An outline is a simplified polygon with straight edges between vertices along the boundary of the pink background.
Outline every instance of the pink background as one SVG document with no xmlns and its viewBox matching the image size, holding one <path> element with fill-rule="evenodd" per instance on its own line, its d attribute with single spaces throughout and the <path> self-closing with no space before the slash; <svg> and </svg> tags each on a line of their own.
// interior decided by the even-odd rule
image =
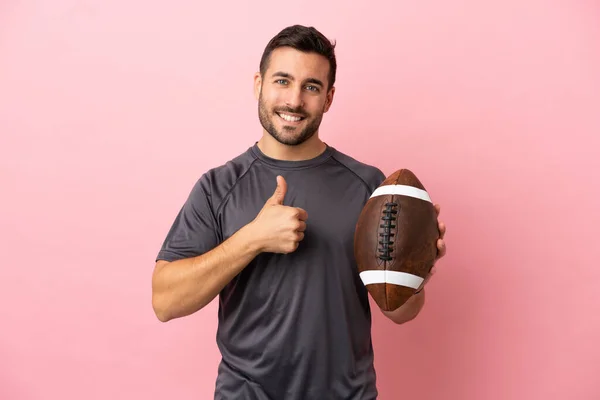
<svg viewBox="0 0 600 400">
<path fill-rule="evenodd" d="M 162 324 L 152 315 L 150 281 L 155 256 L 174 217 L 199 175 L 243 151 L 261 136 L 251 81 L 266 42 L 286 24 L 311 24 L 338 41 L 339 76 L 335 101 L 322 126 L 323 140 L 387 173 L 405 166 L 416 172 L 441 207 L 447 227 L 448 252 L 430 286 L 426 308 L 414 322 L 396 327 L 376 311 L 373 332 L 381 399 L 505 400 L 510 399 L 600 399 L 600 384 L 594 382 L 600 368 L 599 212 L 600 58 L 600 6 L 594 1 L 429 1 L 348 2 L 209 2 L 81 1 L 24 2 L 4 1 L 0 7 L 0 171 L 2 195 L 0 293 L 0 398 L 9 400 L 52 399 L 211 399 L 219 355 L 215 344 L 216 302 L 191 317 Z"/>
</svg>

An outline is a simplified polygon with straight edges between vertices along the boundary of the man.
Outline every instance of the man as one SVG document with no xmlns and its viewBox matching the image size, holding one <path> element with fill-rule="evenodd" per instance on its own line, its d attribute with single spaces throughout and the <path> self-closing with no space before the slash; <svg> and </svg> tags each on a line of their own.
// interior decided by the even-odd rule
<svg viewBox="0 0 600 400">
<path fill-rule="evenodd" d="M 264 129 L 262 137 L 245 152 L 221 166 L 209 170 L 200 177 L 175 220 L 158 255 L 153 278 L 153 306 L 158 319 L 165 321 L 193 314 L 219 296 L 217 343 L 222 355 L 216 380 L 215 399 L 375 399 L 377 394 L 371 337 L 371 316 L 368 293 L 358 276 L 353 253 L 353 238 L 356 221 L 369 196 L 386 177 L 379 169 L 362 163 L 334 149 L 319 138 L 319 128 L 323 114 L 329 110 L 333 101 L 336 66 L 333 44 L 314 28 L 293 26 L 283 30 L 271 40 L 265 49 L 255 81 L 259 119 Z M 424 294 L 422 289 L 402 307 L 384 315 L 400 325 L 414 318 L 423 306 Z M 440 223 L 439 257 L 445 254 L 443 239 L 445 227 Z"/>
</svg>

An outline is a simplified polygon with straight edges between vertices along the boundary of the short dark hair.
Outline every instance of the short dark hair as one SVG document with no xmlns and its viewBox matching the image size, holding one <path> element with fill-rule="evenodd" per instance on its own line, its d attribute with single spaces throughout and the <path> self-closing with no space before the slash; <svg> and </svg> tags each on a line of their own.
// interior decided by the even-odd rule
<svg viewBox="0 0 600 400">
<path fill-rule="evenodd" d="M 313 52 L 321 55 L 328 59 L 330 66 L 328 78 L 328 88 L 330 89 L 335 84 L 337 66 L 335 54 L 335 43 L 326 38 L 323 34 L 313 27 L 307 27 L 300 25 L 294 25 L 285 28 L 270 40 L 265 49 L 261 58 L 260 65 L 260 73 L 263 77 L 267 69 L 272 51 L 280 47 L 291 47 L 297 50 L 308 53 Z"/>
</svg>

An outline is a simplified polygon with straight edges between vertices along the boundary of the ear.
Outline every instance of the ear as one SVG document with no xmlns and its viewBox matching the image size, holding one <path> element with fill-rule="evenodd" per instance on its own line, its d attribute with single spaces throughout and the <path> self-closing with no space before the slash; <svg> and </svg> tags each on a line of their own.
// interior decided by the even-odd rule
<svg viewBox="0 0 600 400">
<path fill-rule="evenodd" d="M 333 87 L 328 91 L 324 110 L 324 112 L 327 112 L 330 108 L 332 104 L 335 91 L 335 87 Z"/>
<path fill-rule="evenodd" d="M 258 100 L 260 96 L 262 83 L 262 80 L 260 72 L 256 72 L 254 76 L 254 93 L 256 100 Z"/>
</svg>

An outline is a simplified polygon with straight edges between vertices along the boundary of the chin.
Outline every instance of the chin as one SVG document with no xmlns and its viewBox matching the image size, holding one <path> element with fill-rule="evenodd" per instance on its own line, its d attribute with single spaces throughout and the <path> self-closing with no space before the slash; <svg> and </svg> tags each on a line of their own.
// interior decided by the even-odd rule
<svg viewBox="0 0 600 400">
<path fill-rule="evenodd" d="M 290 146 L 296 146 L 301 144 L 305 142 L 309 138 L 300 137 L 297 135 L 284 135 L 278 134 L 274 135 L 272 134 L 270 135 L 276 139 L 279 143 Z"/>
</svg>

